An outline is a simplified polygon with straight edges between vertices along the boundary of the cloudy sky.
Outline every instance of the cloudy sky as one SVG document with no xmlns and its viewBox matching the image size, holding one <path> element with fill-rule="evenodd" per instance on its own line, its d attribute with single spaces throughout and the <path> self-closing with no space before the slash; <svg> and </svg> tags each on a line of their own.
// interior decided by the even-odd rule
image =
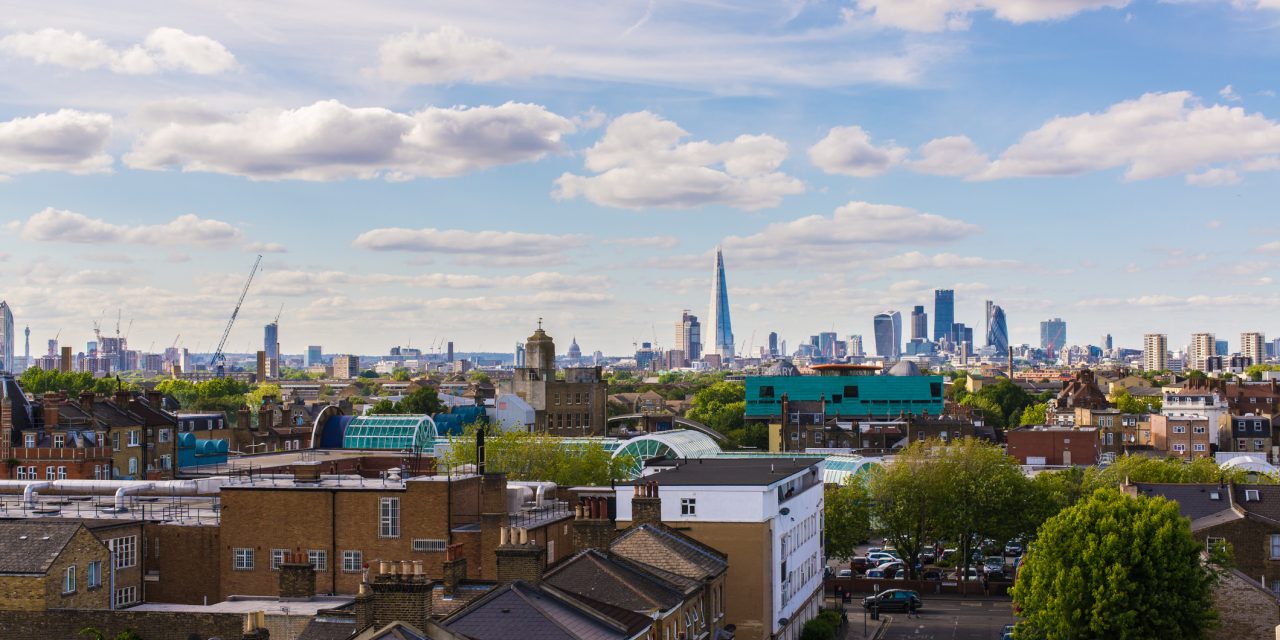
<svg viewBox="0 0 1280 640">
<path fill-rule="evenodd" d="M 159 2 L 10 2 L 0 20 L 0 292 L 32 330 L 35 353 L 57 331 L 82 350 L 94 318 L 123 309 L 133 348 L 167 347 L 179 331 L 188 349 L 212 349 L 256 253 L 266 256 L 228 349 L 260 349 L 262 327 L 284 305 L 280 337 L 287 354 L 318 343 L 328 352 L 382 353 L 391 346 L 453 339 L 460 350 L 507 350 L 543 317 L 554 337 L 620 355 L 637 339 L 669 346 L 682 307 L 707 314 L 714 246 L 724 246 L 736 338 L 746 348 L 776 330 L 793 345 L 820 331 L 869 335 L 873 313 L 931 303 L 933 288 L 955 288 L 958 320 L 979 327 L 988 297 L 1006 307 L 1014 343 L 1038 341 L 1038 321 L 1060 315 L 1073 343 L 1097 342 L 1108 331 L 1123 345 L 1139 347 L 1142 332 L 1165 331 L 1175 347 L 1202 329 L 1236 340 L 1243 329 L 1280 335 L 1275 277 L 1280 259 L 1280 0 L 804 0 L 549 2 L 326 3 L 293 1 Z"/>
</svg>

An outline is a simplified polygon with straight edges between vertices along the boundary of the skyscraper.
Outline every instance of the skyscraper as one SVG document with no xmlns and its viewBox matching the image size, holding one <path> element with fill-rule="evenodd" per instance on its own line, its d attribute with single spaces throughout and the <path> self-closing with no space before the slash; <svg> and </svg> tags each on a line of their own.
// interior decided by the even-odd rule
<svg viewBox="0 0 1280 640">
<path fill-rule="evenodd" d="M 1168 369 L 1168 361 L 1167 336 L 1163 334 L 1146 334 L 1144 338 L 1143 361 L 1143 370 L 1148 371 L 1162 371 Z"/>
<path fill-rule="evenodd" d="M 697 317 L 684 309 L 681 320 L 675 324 L 675 347 L 683 351 L 687 360 L 691 363 L 700 359 L 702 355 L 701 325 Z"/>
<path fill-rule="evenodd" d="M 1207 359 L 1211 356 L 1216 355 L 1216 341 L 1213 333 L 1196 333 L 1191 335 L 1191 342 L 1188 352 L 1188 360 L 1187 365 L 1190 369 L 1204 371 Z"/>
<path fill-rule="evenodd" d="M 734 358 L 734 339 L 731 324 L 730 311 L 721 247 L 716 248 L 712 291 L 708 324 L 711 334 L 710 352 L 720 356 L 724 363 Z"/>
<path fill-rule="evenodd" d="M 895 360 L 901 355 L 901 316 L 899 312 L 890 310 L 875 316 L 873 320 L 876 354 L 888 360 Z"/>
<path fill-rule="evenodd" d="M 1057 354 L 1066 344 L 1067 336 L 1066 332 L 1067 328 L 1066 322 L 1059 318 L 1053 318 L 1040 323 L 1041 333 L 1040 347 L 1051 354 Z"/>
<path fill-rule="evenodd" d="M 933 341 L 938 342 L 945 338 L 949 341 L 954 342 L 950 334 L 954 320 L 954 290 L 935 290 L 934 321 Z"/>
<path fill-rule="evenodd" d="M 305 365 L 308 367 L 319 364 L 323 364 L 322 347 L 319 345 L 308 345 L 305 358 Z"/>
<path fill-rule="evenodd" d="M 818 349 L 820 355 L 827 358 L 836 358 L 836 350 L 837 332 L 821 332 L 818 337 L 819 338 Z"/>
<path fill-rule="evenodd" d="M 30 345 L 30 335 L 31 331 L 29 325 L 27 325 L 24 330 L 24 337 L 25 341 L 24 346 L 24 354 L 23 369 L 31 368 L 32 364 Z"/>
<path fill-rule="evenodd" d="M 1009 339 L 1006 317 L 1003 308 L 987 300 L 987 321 L 986 346 L 994 348 L 997 357 L 1004 357 L 1008 349 Z"/>
<path fill-rule="evenodd" d="M 925 340 L 928 336 L 928 318 L 923 305 L 918 305 L 914 307 L 911 316 L 911 340 Z"/>
<path fill-rule="evenodd" d="M 14 351 L 15 347 L 14 324 L 14 318 L 10 306 L 4 301 L 0 301 L 0 370 L 12 373 L 14 372 Z"/>
<path fill-rule="evenodd" d="M 1113 338 L 1111 334 L 1105 334 L 1103 341 L 1103 347 L 1105 351 L 1109 353 L 1113 351 L 1114 345 Z"/>
<path fill-rule="evenodd" d="M 268 378 L 275 378 L 279 377 L 279 350 L 278 323 L 274 321 L 264 326 L 264 350 L 266 358 L 266 373 Z"/>
<path fill-rule="evenodd" d="M 1259 332 L 1246 332 L 1241 334 L 1241 355 L 1251 359 L 1251 364 L 1259 364 L 1263 362 L 1265 358 L 1265 335 Z"/>
<path fill-rule="evenodd" d="M 768 341 L 769 355 L 776 358 L 779 354 L 778 333 L 774 332 L 769 333 Z"/>
<path fill-rule="evenodd" d="M 863 343 L 863 339 L 861 335 L 850 335 L 848 350 L 848 354 L 853 357 L 861 357 L 865 355 Z"/>
</svg>

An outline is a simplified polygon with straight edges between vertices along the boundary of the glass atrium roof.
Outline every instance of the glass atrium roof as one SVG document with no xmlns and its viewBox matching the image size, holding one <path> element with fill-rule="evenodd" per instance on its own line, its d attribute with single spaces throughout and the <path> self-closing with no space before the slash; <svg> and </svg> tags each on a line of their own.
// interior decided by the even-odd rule
<svg viewBox="0 0 1280 640">
<path fill-rule="evenodd" d="M 347 427 L 343 436 L 343 448 L 351 449 L 412 451 L 417 450 L 423 453 L 433 453 L 437 427 L 429 415 L 368 415 L 354 418 Z"/>
<path fill-rule="evenodd" d="M 639 477 L 643 469 L 644 462 L 652 458 L 665 457 L 684 459 L 712 458 L 722 456 L 723 452 L 712 438 L 698 431 L 688 430 L 672 430 L 654 433 L 629 439 L 620 443 L 621 444 L 613 454 L 615 458 L 627 455 L 631 455 L 633 460 L 631 472 L 631 477 Z"/>
</svg>

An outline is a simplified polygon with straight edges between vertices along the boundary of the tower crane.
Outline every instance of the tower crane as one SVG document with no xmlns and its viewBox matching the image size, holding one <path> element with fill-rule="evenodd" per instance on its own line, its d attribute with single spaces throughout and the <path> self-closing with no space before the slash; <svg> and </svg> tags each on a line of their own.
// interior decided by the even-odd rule
<svg viewBox="0 0 1280 640">
<path fill-rule="evenodd" d="M 279 308 L 278 312 L 273 321 L 273 323 L 278 325 L 283 309 L 284 305 L 284 303 L 282 303 Z"/>
<path fill-rule="evenodd" d="M 237 302 L 232 312 L 216 349 L 210 361 L 210 365 L 214 367 L 218 378 L 225 377 L 225 355 L 223 351 L 230 333 L 255 275 L 258 270 L 262 260 L 262 255 L 258 254 Z"/>
</svg>

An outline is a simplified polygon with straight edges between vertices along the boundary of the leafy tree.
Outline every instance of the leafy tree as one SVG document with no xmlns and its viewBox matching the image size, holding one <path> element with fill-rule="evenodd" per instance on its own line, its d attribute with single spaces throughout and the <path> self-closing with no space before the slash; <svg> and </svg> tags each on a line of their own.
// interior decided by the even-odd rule
<svg viewBox="0 0 1280 640">
<path fill-rule="evenodd" d="M 1001 407 L 993 400 L 978 393 L 966 395 L 960 404 L 971 407 L 978 411 L 984 418 L 987 423 L 999 428 L 1004 428 L 1007 424 L 1006 418 Z"/>
<path fill-rule="evenodd" d="M 824 502 L 826 547 L 829 556 L 837 558 L 849 558 L 856 555 L 856 545 L 869 538 L 871 525 L 870 518 L 870 496 L 867 488 L 861 478 L 851 477 L 846 484 L 838 486 L 826 485 Z"/>
<path fill-rule="evenodd" d="M 942 519 L 947 509 L 945 484 L 948 480 L 941 475 L 941 467 L 933 457 L 933 442 L 914 442 L 898 454 L 892 464 L 870 477 L 868 487 L 872 503 L 871 518 L 876 531 L 890 542 L 906 562 L 907 569 L 913 574 L 921 552 L 927 541 L 939 539 L 944 530 Z"/>
<path fill-rule="evenodd" d="M 800 636 L 800 640 L 835 640 L 838 636 L 838 631 L 825 619 L 819 617 L 808 620 L 802 628 Z"/>
<path fill-rule="evenodd" d="M 368 413 L 378 415 L 388 415 L 401 413 L 397 404 L 387 399 L 382 399 L 377 402 L 369 409 Z"/>
<path fill-rule="evenodd" d="M 267 384 L 259 384 L 251 391 L 245 395 L 245 403 L 251 407 L 260 407 L 266 398 L 273 398 L 280 402 L 283 399 L 281 387 L 277 384 L 269 383 Z"/>
<path fill-rule="evenodd" d="M 566 446 L 563 439 L 545 434 L 522 431 L 500 431 L 489 429 L 486 433 L 486 470 L 506 472 L 512 480 L 544 480 L 556 482 L 559 486 L 607 486 L 611 481 L 626 479 L 634 461 L 628 456 L 612 457 L 600 441 L 594 440 L 572 446 Z M 466 427 L 462 434 L 450 437 L 448 449 L 439 457 L 442 468 L 453 468 L 476 463 L 476 431 L 483 427 L 473 424 Z"/>
<path fill-rule="evenodd" d="M 1133 396 L 1126 389 L 1120 389 L 1113 393 L 1110 399 L 1122 413 L 1137 414 L 1147 414 L 1160 412 L 1162 405 L 1162 399 L 1157 396 L 1146 396 L 1138 398 Z"/>
<path fill-rule="evenodd" d="M 1043 639 L 1094 639 L 1127 638 L 1202 639 L 1215 620 L 1211 591 L 1214 577 L 1199 558 L 1202 548 L 1192 536 L 1188 520 L 1180 516 L 1177 503 L 1158 498 L 1131 498 L 1113 490 L 1100 490 L 1045 522 L 1027 553 L 1012 594 L 1022 613 L 1015 632 L 1018 638 Z"/>
<path fill-rule="evenodd" d="M 380 377 L 380 376 L 376 371 L 372 370 L 364 370 L 366 371 L 361 371 L 358 375 L 359 378 L 372 379 L 376 379 Z"/>
<path fill-rule="evenodd" d="M 1083 469 L 1074 467 L 1062 470 L 1040 472 L 1029 481 L 1027 502 L 1021 511 L 1022 519 L 1022 536 L 1033 537 L 1041 524 L 1064 509 L 1073 505 L 1086 495 L 1086 475 Z"/>
<path fill-rule="evenodd" d="M 18 379 L 23 389 L 36 396 L 51 392 L 55 393 L 60 392 L 66 393 L 68 397 L 77 397 L 83 392 L 90 391 L 100 394 L 110 394 L 117 390 L 118 384 L 115 378 L 96 378 L 89 372 L 63 372 L 56 370 L 45 371 L 37 367 L 27 369 Z M 137 389 L 136 385 L 123 381 L 119 386 L 126 390 L 132 391 Z"/>
<path fill-rule="evenodd" d="M 408 369 L 402 368 L 398 368 L 393 372 L 392 379 L 395 381 L 406 382 L 412 379 Z"/>
<path fill-rule="evenodd" d="M 434 414 L 443 412 L 446 408 L 439 398 L 436 388 L 429 386 L 423 386 L 414 390 L 404 397 L 398 404 L 398 412 L 409 414 Z"/>
<path fill-rule="evenodd" d="M 488 373 L 480 370 L 473 370 L 468 376 L 468 381 L 475 383 L 490 383 L 491 379 Z"/>
<path fill-rule="evenodd" d="M 687 417 L 707 425 L 721 433 L 726 433 L 743 427 L 745 420 L 745 389 L 743 383 L 722 381 L 710 385 L 697 392 L 693 397 Z"/>
<path fill-rule="evenodd" d="M 1198 458 L 1188 463 L 1176 458 L 1158 459 L 1141 456 L 1126 455 L 1118 457 L 1114 463 L 1104 468 L 1091 467 L 1086 472 L 1085 484 L 1088 491 L 1100 488 L 1116 487 L 1126 480 L 1133 483 L 1242 483 L 1248 481 L 1263 483 L 1275 482 L 1269 476 L 1261 475 L 1255 480 L 1249 478 L 1247 472 L 1239 469 L 1222 470 L 1212 458 Z"/>
<path fill-rule="evenodd" d="M 728 439 L 728 449 L 766 449 L 768 445 L 768 431 L 767 426 L 759 422 L 746 423 L 742 428 L 732 430 L 724 434 Z"/>
<path fill-rule="evenodd" d="M 1036 403 L 1029 406 L 1022 410 L 1019 421 L 1019 425 L 1040 425 L 1047 424 L 1047 411 L 1048 407 L 1047 403 Z"/>
<path fill-rule="evenodd" d="M 1245 377 L 1252 381 L 1261 381 L 1263 376 L 1263 372 L 1270 371 L 1276 371 L 1280 370 L 1280 365 L 1266 364 L 1255 364 L 1248 367 L 1245 371 Z"/>
<path fill-rule="evenodd" d="M 973 438 L 966 439 L 945 444 L 935 441 L 925 443 L 933 449 L 931 458 L 932 474 L 945 480 L 934 486 L 942 492 L 938 500 L 941 506 L 939 525 L 948 540 L 957 540 L 964 569 L 970 566 L 972 550 L 979 547 L 984 539 L 1007 540 L 1022 532 L 1022 523 L 1017 516 L 1027 505 L 1030 494 L 1028 481 L 1015 460 L 994 444 Z"/>
</svg>

